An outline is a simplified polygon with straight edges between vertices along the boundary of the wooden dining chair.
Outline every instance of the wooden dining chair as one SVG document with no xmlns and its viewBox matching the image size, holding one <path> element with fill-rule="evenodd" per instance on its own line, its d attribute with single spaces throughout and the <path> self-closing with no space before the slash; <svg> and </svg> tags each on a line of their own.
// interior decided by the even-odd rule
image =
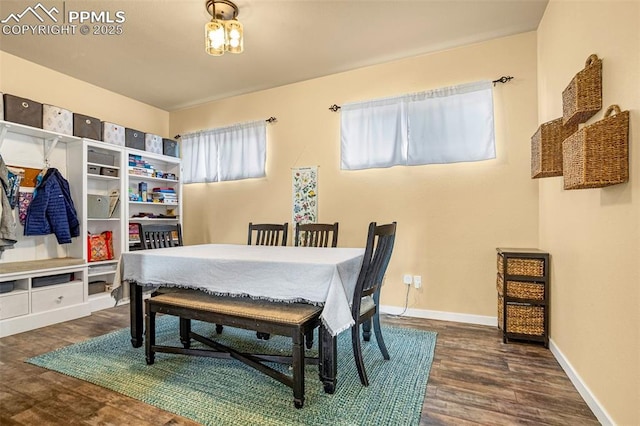
<svg viewBox="0 0 640 426">
<path fill-rule="evenodd" d="M 368 379 L 363 361 L 361 343 L 359 333 L 361 323 L 363 326 L 363 337 L 365 341 L 369 341 L 371 324 L 372 323 L 378 346 L 385 360 L 390 359 L 381 331 L 379 316 L 379 302 L 381 286 L 393 249 L 396 232 L 396 222 L 378 226 L 375 222 L 370 222 L 363 261 L 354 292 L 352 308 L 352 315 L 356 324 L 352 327 L 352 345 L 357 368 L 360 379 L 364 386 L 368 386 Z"/>
<path fill-rule="evenodd" d="M 304 224 L 296 223 L 294 241 L 294 246 L 315 247 L 330 247 L 337 247 L 338 235 L 338 221 L 332 224 L 316 223 L 310 223 Z"/>
<path fill-rule="evenodd" d="M 142 249 L 154 249 L 179 246 L 183 245 L 181 226 L 180 224 L 139 224 L 139 233 Z"/>
<path fill-rule="evenodd" d="M 279 246 L 277 245 L 286 246 L 287 244 L 288 228 L 288 223 L 280 224 L 255 224 L 250 221 L 248 228 L 248 245 Z M 263 332 L 256 332 L 257 339 L 269 340 L 271 334 Z M 221 333 L 223 329 L 222 325 L 216 324 L 216 333 Z"/>
<path fill-rule="evenodd" d="M 287 245 L 288 223 L 280 224 L 254 224 L 250 222 L 248 229 L 248 245 L 257 245 L 276 246 L 280 245 L 285 246 Z"/>
<path fill-rule="evenodd" d="M 294 245 L 304 247 L 330 247 L 337 247 L 338 235 L 338 221 L 332 224 L 326 223 L 310 223 L 304 224 L 296 223 L 294 239 Z M 305 337 L 306 346 L 309 350 L 313 346 L 314 330 L 310 329 Z"/>
<path fill-rule="evenodd" d="M 183 246 L 181 224 L 145 224 L 140 223 L 138 224 L 140 243 L 143 250 L 157 249 L 170 247 Z M 150 295 L 153 297 L 163 293 L 175 291 L 175 288 L 165 287 L 159 287 Z"/>
</svg>

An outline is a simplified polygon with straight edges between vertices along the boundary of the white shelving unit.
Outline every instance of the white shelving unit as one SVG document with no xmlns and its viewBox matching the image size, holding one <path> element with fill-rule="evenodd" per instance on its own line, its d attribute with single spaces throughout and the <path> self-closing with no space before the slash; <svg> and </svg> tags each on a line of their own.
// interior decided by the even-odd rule
<svg viewBox="0 0 640 426">
<path fill-rule="evenodd" d="M 111 297 L 109 289 L 113 283 L 117 262 L 121 254 L 125 250 L 124 239 L 124 226 L 122 200 L 124 189 L 123 163 L 124 151 L 122 147 L 98 141 L 83 139 L 81 144 L 71 147 L 72 155 L 84 166 L 75 168 L 72 174 L 75 182 L 81 182 L 78 198 L 82 201 L 75 207 L 82 218 L 84 233 L 99 234 L 106 231 L 111 232 L 113 247 L 113 259 L 88 263 L 90 257 L 86 256 L 88 271 L 88 299 L 93 311 L 115 306 L 115 300 Z M 110 212 L 110 194 L 115 191 L 119 194 L 119 201 L 114 210 Z M 103 212 L 97 212 L 96 205 L 96 199 L 100 199 L 105 208 Z M 83 238 L 83 252 L 87 254 L 89 249 L 87 238 Z M 100 287 L 100 291 L 94 293 L 95 287 Z"/>
<path fill-rule="evenodd" d="M 127 171 L 127 183 L 128 199 L 126 213 L 128 223 L 136 230 L 136 224 L 143 223 L 181 223 L 182 211 L 182 203 L 181 162 L 179 158 L 161 155 L 133 149 L 126 149 Z M 140 184 L 146 184 L 148 200 L 153 198 L 154 188 L 164 188 L 172 190 L 175 195 L 175 202 L 143 201 L 140 188 Z M 140 248 L 139 241 L 132 232 L 127 232 L 127 246 L 129 250 L 135 250 Z M 165 178 L 168 174 L 171 178 Z"/>
<path fill-rule="evenodd" d="M 0 284 L 12 287 L 11 291 L 0 293 L 0 338 L 9 335 L 88 315 L 94 311 L 114 306 L 115 300 L 111 297 L 109 287 L 115 277 L 117 262 L 122 252 L 136 248 L 136 242 L 129 239 L 129 224 L 159 222 L 181 223 L 182 211 L 181 159 L 57 133 L 0 120 L 0 151 L 6 164 L 15 166 L 39 169 L 46 165 L 57 168 L 68 181 L 72 197 L 80 223 L 80 236 L 73 239 L 71 244 L 59 245 L 54 235 L 25 237 L 21 225 L 17 230 L 18 241 L 13 249 L 5 250 L 0 258 Z M 87 233 L 97 234 L 110 230 L 113 240 L 114 259 L 89 263 Z M 129 188 L 136 189 L 144 181 L 151 193 L 154 188 L 172 188 L 176 203 L 133 201 L 129 199 Z M 120 193 L 119 203 L 111 214 L 96 213 L 95 196 L 108 199 L 113 190 Z M 68 274 L 68 279 L 61 283 L 34 288 L 33 279 Z M 149 176 L 134 175 L 134 167 L 129 166 L 129 155 L 145 163 L 151 172 Z M 93 282 L 104 282 L 107 287 L 94 286 Z M 154 217 L 132 217 L 144 213 Z M 101 174 L 104 167 L 109 175 Z M 102 291 L 93 292 L 96 287 Z M 14 213 L 17 219 L 17 207 Z"/>
</svg>

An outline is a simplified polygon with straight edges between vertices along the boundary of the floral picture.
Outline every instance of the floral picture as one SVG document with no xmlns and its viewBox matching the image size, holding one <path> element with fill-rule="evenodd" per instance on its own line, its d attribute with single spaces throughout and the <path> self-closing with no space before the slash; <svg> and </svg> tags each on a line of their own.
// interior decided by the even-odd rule
<svg viewBox="0 0 640 426">
<path fill-rule="evenodd" d="M 292 169 L 292 183 L 293 201 L 292 222 L 295 226 L 296 223 L 315 223 L 317 220 L 317 200 L 318 196 L 317 189 L 317 166 Z"/>
</svg>

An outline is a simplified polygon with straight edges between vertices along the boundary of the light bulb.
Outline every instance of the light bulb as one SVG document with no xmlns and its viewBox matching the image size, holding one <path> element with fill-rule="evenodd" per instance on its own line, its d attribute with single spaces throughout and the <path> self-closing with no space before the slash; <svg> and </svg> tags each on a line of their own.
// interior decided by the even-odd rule
<svg viewBox="0 0 640 426">
<path fill-rule="evenodd" d="M 223 23 L 217 20 L 213 20 L 205 25 L 205 51 L 211 55 L 218 56 L 223 54 L 225 49 L 226 36 L 225 33 L 225 28 Z"/>
<path fill-rule="evenodd" d="M 226 50 L 232 53 L 242 53 L 243 49 L 243 27 L 241 23 L 234 19 L 233 20 L 225 21 L 225 28 L 227 36 L 227 43 Z"/>
</svg>

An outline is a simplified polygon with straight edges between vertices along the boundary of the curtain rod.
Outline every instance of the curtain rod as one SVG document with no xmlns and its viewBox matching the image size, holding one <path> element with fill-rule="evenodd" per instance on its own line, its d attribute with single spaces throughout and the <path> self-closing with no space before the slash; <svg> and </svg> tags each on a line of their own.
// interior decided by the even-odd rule
<svg viewBox="0 0 640 426">
<path fill-rule="evenodd" d="M 277 118 L 272 116 L 264 120 L 266 121 L 266 122 L 271 124 L 277 122 Z M 180 134 L 174 136 L 174 139 L 178 139 L 182 137 L 181 136 Z"/>
<path fill-rule="evenodd" d="M 515 77 L 509 76 L 504 76 L 492 81 L 492 82 L 494 86 L 498 83 L 506 83 L 513 79 Z M 338 104 L 334 104 L 329 107 L 330 112 L 331 111 L 336 112 L 341 109 L 341 106 L 337 105 Z"/>
</svg>

